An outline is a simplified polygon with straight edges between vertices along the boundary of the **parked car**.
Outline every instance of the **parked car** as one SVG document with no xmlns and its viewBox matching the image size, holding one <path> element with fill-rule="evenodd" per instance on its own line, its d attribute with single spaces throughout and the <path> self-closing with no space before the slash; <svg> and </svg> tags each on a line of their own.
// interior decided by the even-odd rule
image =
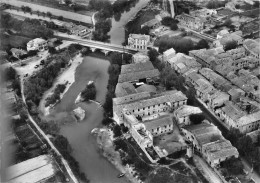
<svg viewBox="0 0 260 183">
<path fill-rule="evenodd" d="M 39 66 L 40 65 L 35 65 L 36 66 L 33 68 L 38 68 Z"/>
</svg>

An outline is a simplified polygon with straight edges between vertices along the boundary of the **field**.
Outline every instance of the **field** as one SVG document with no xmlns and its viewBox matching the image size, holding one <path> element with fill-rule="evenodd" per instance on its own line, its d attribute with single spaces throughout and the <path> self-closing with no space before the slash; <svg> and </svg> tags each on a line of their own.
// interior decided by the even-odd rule
<svg viewBox="0 0 260 183">
<path fill-rule="evenodd" d="M 78 2 L 77 8 L 70 7 L 66 5 L 60 4 L 59 5 L 59 0 L 20 0 L 22 1 L 30 3 L 32 3 L 40 5 L 49 7 L 63 10 L 67 11 L 71 11 L 77 13 L 85 15 L 87 15 L 91 16 L 93 13 L 89 7 L 87 6 L 89 1 L 90 0 L 78 0 L 74 1 L 77 3 Z"/>
<path fill-rule="evenodd" d="M 26 50 L 26 46 L 27 42 L 28 42 L 32 39 L 31 38 L 20 36 L 12 35 L 12 36 L 1 34 L 0 37 L 1 42 L 0 49 L 3 50 L 9 49 L 12 48 L 21 48 Z"/>
</svg>

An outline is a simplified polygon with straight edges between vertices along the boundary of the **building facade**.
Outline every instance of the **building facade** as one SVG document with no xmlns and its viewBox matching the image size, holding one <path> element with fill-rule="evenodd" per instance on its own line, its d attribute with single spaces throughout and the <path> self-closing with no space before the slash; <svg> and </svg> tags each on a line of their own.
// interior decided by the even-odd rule
<svg viewBox="0 0 260 183">
<path fill-rule="evenodd" d="M 129 46 L 134 49 L 141 50 L 147 50 L 147 48 L 150 42 L 150 36 L 148 35 L 134 34 L 130 34 L 128 38 L 128 46 Z"/>
</svg>

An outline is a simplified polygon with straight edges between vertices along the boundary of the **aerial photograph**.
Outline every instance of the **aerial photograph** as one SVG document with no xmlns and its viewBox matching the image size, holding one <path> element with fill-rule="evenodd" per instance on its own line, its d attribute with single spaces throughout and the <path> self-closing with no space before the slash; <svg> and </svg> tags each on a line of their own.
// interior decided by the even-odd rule
<svg viewBox="0 0 260 183">
<path fill-rule="evenodd" d="M 260 183 L 260 0 L 0 0 L 0 183 Z"/>
</svg>

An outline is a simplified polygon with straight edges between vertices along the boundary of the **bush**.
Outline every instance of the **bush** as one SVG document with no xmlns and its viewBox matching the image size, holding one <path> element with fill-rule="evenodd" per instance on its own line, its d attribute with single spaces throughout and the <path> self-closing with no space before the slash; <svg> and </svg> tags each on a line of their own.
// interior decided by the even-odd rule
<svg viewBox="0 0 260 183">
<path fill-rule="evenodd" d="M 231 173 L 233 175 L 239 175 L 243 173 L 243 165 L 240 159 L 238 159 L 234 157 L 231 158 L 223 162 L 220 163 L 221 167 L 226 168 L 230 174 Z"/>
<path fill-rule="evenodd" d="M 200 124 L 204 119 L 205 121 L 205 116 L 201 114 L 192 114 L 191 116 L 190 114 L 190 119 L 193 124 Z"/>
<path fill-rule="evenodd" d="M 87 85 L 87 87 L 81 92 L 81 96 L 83 100 L 84 101 L 95 100 L 96 96 L 96 88 L 94 84 L 94 83 Z"/>
<path fill-rule="evenodd" d="M 237 48 L 238 45 L 236 41 L 230 41 L 225 44 L 227 45 L 224 45 L 224 50 L 226 51 Z"/>
</svg>

